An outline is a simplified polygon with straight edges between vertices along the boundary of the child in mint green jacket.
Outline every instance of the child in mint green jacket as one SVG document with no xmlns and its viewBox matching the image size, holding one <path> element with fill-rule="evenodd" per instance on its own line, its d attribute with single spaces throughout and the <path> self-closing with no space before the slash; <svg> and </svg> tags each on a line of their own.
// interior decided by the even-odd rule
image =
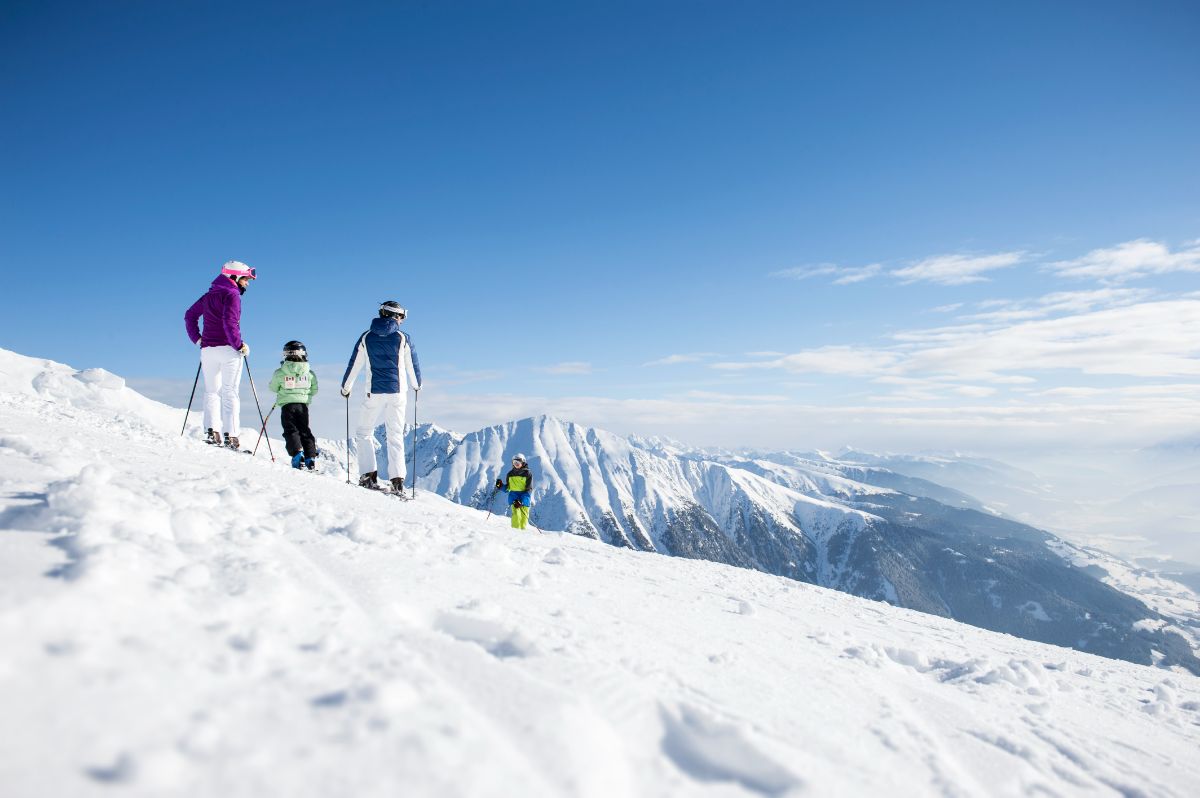
<svg viewBox="0 0 1200 798">
<path fill-rule="evenodd" d="M 284 359 L 274 373 L 268 388 L 277 394 L 275 405 L 281 408 L 281 417 L 286 448 L 294 468 L 313 470 L 318 450 L 309 423 L 309 404 L 318 391 L 316 375 L 310 369 L 304 345 L 298 341 L 289 341 L 283 348 Z"/>
</svg>

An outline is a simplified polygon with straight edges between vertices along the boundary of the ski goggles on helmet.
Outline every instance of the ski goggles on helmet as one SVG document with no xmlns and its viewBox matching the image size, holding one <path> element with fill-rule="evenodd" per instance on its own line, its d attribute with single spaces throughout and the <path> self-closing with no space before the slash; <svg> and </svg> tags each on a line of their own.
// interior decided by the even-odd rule
<svg viewBox="0 0 1200 798">
<path fill-rule="evenodd" d="M 224 264 L 221 271 L 222 275 L 230 276 L 235 278 L 246 277 L 250 279 L 257 279 L 256 269 L 238 261 L 229 261 Z"/>
<path fill-rule="evenodd" d="M 406 319 L 407 313 L 405 308 L 393 302 L 381 304 L 380 309 L 381 312 L 399 320 L 403 320 Z"/>
</svg>

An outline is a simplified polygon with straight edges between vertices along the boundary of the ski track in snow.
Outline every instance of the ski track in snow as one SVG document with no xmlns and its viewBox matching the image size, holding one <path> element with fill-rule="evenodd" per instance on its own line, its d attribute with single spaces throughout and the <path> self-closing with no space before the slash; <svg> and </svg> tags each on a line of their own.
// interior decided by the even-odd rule
<svg viewBox="0 0 1200 798">
<path fill-rule="evenodd" d="M 41 370 L 6 354 L 0 391 L 0 793 L 7 798 L 54 795 L 522 796 L 1063 795 L 1188 796 L 1200 793 L 1200 679 L 1005 636 L 752 571 L 622 550 L 578 537 L 510 531 L 506 522 L 418 490 L 417 501 L 403 504 L 320 475 L 312 476 L 178 437 L 179 412 L 148 402 L 96 374 Z"/>
</svg>

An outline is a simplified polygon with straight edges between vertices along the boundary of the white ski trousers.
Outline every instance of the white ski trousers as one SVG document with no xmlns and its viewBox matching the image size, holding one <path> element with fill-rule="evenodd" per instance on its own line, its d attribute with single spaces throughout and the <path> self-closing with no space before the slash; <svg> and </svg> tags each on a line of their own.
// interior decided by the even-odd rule
<svg viewBox="0 0 1200 798">
<path fill-rule="evenodd" d="M 377 470 L 374 442 L 374 430 L 381 422 L 385 425 L 388 473 L 385 478 L 407 477 L 404 443 L 404 429 L 407 400 L 407 392 L 399 393 L 368 393 L 363 402 L 355 434 L 357 446 L 359 473 L 364 474 Z"/>
<path fill-rule="evenodd" d="M 201 364 L 205 385 L 204 408 L 204 427 L 240 437 L 240 384 L 243 360 L 240 352 L 227 345 L 201 348 Z"/>
</svg>

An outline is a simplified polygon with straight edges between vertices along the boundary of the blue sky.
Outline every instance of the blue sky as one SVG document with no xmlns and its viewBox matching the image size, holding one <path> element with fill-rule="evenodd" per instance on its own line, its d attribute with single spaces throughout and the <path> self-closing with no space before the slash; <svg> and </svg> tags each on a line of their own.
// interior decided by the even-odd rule
<svg viewBox="0 0 1200 798">
<path fill-rule="evenodd" d="M 246 296 L 243 324 L 257 378 L 265 382 L 284 340 L 303 339 L 323 373 L 335 377 L 381 300 L 400 300 L 429 381 L 422 418 L 461 430 L 542 411 L 623 432 L 672 435 L 699 445 L 990 449 L 1125 444 L 1200 431 L 1200 10 L 1195 3 L 802 3 L 798 2 L 90 3 L 14 2 L 0 12 L 0 258 L 11 289 L 0 324 L 0 346 L 81 366 L 102 366 L 182 406 L 195 364 L 180 318 L 227 258 L 243 259 L 263 274 Z M 335 403 L 316 426 L 332 436 L 342 427 Z"/>
</svg>

